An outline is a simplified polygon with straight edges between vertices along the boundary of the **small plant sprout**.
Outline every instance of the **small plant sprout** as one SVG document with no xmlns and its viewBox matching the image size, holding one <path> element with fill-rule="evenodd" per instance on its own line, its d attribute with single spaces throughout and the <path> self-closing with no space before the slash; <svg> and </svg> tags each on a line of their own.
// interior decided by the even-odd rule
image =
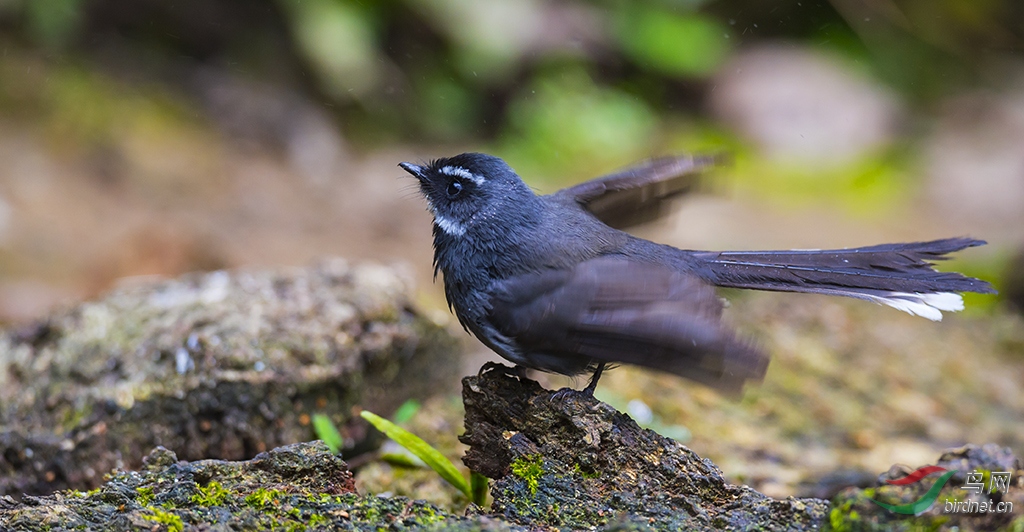
<svg viewBox="0 0 1024 532">
<path fill-rule="evenodd" d="M 317 413 L 313 415 L 312 420 L 313 429 L 317 437 L 326 444 L 333 454 L 339 454 L 344 445 L 344 441 L 342 436 L 330 418 L 326 415 Z"/>
<path fill-rule="evenodd" d="M 376 428 L 420 459 L 449 483 L 464 494 L 472 502 L 479 505 L 483 505 L 487 494 L 487 482 L 485 477 L 475 474 L 468 481 L 450 460 L 422 439 L 392 422 L 364 409 L 360 415 Z"/>
</svg>

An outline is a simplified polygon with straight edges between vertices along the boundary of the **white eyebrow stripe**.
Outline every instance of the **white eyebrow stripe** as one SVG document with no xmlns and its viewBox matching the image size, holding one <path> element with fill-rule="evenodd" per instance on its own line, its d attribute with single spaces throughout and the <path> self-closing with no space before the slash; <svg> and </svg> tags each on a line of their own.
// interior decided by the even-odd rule
<svg viewBox="0 0 1024 532">
<path fill-rule="evenodd" d="M 471 181 L 480 186 L 485 182 L 485 178 L 469 171 L 464 168 L 456 166 L 445 166 L 439 169 L 440 173 L 454 177 L 461 177 Z"/>
</svg>

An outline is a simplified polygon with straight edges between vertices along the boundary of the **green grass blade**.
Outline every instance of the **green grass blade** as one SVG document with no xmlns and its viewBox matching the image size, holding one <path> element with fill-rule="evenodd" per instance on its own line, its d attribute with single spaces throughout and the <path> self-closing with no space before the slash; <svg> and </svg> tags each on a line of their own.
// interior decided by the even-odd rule
<svg viewBox="0 0 1024 532">
<path fill-rule="evenodd" d="M 423 461 L 449 483 L 461 491 L 468 498 L 472 499 L 472 492 L 469 483 L 461 474 L 451 461 L 419 437 L 387 420 L 364 409 L 360 415 L 371 424 L 390 438 L 408 450 Z"/>
<path fill-rule="evenodd" d="M 488 492 L 488 485 L 489 479 L 481 474 L 476 472 L 471 472 L 470 479 L 471 480 L 472 502 L 480 507 L 485 505 Z"/>
<path fill-rule="evenodd" d="M 338 454 L 343 447 L 344 441 L 342 436 L 331 419 L 327 416 L 323 414 L 314 414 L 312 418 L 312 423 L 315 434 L 320 439 L 327 445 L 333 454 Z"/>
<path fill-rule="evenodd" d="M 420 469 L 426 467 L 425 463 L 417 457 L 408 452 L 388 452 L 380 454 L 380 459 L 394 466 L 415 469 Z"/>
</svg>

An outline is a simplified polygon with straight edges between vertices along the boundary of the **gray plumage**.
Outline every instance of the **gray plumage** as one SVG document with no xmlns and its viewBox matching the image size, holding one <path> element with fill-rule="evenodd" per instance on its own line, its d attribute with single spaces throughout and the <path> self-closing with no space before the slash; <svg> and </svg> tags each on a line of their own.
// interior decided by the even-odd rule
<svg viewBox="0 0 1024 532">
<path fill-rule="evenodd" d="M 692 186 L 696 173 L 714 163 L 710 158 L 678 157 L 662 158 L 544 196 L 536 196 L 504 161 L 486 154 L 468 153 L 419 165 L 403 162 L 400 166 L 416 178 L 434 216 L 434 269 L 443 273 L 447 301 L 464 327 L 500 355 L 518 365 L 572 376 L 597 368 L 590 391 L 605 364 L 628 363 L 674 373 L 728 393 L 738 392 L 745 383 L 763 379 L 769 356 L 721 322 L 722 303 L 712 286 L 828 294 L 867 299 L 936 320 L 943 311 L 963 308 L 958 292 L 993 293 L 990 284 L 958 274 L 934 271 L 929 261 L 984 242 L 965 238 L 837 250 L 734 252 L 688 251 L 643 240 L 608 225 L 625 226 L 657 216 L 665 201 Z"/>
</svg>

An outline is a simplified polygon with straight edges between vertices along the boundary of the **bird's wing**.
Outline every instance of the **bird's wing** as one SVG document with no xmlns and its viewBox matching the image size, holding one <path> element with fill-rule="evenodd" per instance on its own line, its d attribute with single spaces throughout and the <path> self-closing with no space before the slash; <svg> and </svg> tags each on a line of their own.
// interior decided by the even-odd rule
<svg viewBox="0 0 1024 532">
<path fill-rule="evenodd" d="M 721 161 L 713 156 L 674 156 L 653 159 L 618 172 L 597 178 L 560 190 L 556 194 L 571 197 L 607 224 L 620 229 L 637 224 L 651 221 L 661 216 L 667 208 L 668 200 L 688 191 L 695 185 L 699 173 Z"/>
<path fill-rule="evenodd" d="M 542 369 L 570 374 L 582 372 L 589 364 L 600 362 L 633 364 L 669 372 L 692 379 L 725 392 L 739 392 L 746 381 L 761 381 L 767 368 L 768 356 L 752 345 L 740 339 L 720 321 L 723 304 L 712 287 L 696 277 L 655 264 L 638 262 L 619 256 L 607 256 L 585 261 L 570 269 L 551 269 L 505 279 L 495 285 L 491 298 L 490 323 L 515 344 L 528 365 Z"/>
</svg>

